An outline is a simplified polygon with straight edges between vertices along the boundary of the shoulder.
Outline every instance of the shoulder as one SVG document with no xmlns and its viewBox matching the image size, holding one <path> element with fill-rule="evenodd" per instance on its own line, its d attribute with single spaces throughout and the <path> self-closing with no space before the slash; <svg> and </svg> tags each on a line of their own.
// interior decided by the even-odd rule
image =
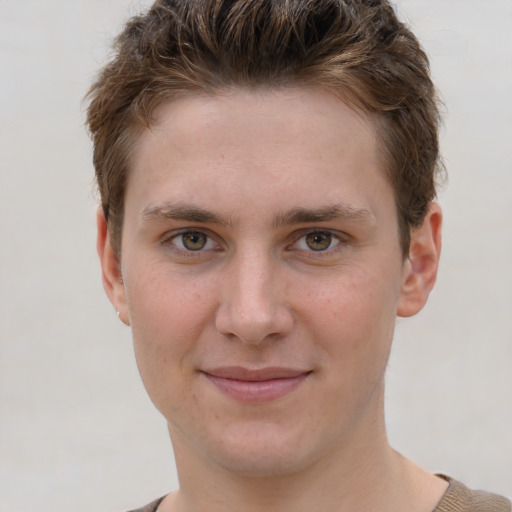
<svg viewBox="0 0 512 512">
<path fill-rule="evenodd" d="M 442 475 L 438 475 L 449 482 L 449 486 L 445 494 L 436 508 L 433 512 L 512 512 L 512 507 L 511 502 L 507 499 L 498 495 L 482 491 L 472 490 L 456 480 Z"/>
<path fill-rule="evenodd" d="M 161 502 L 163 501 L 164 497 L 162 497 L 150 503 L 144 507 L 143 508 L 135 509 L 128 512 L 157 512 L 157 509 Z"/>
</svg>

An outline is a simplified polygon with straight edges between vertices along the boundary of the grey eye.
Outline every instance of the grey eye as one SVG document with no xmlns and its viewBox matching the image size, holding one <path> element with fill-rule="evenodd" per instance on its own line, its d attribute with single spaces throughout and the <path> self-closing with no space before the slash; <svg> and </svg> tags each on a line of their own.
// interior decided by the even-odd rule
<svg viewBox="0 0 512 512">
<path fill-rule="evenodd" d="M 208 243 L 208 237 L 206 234 L 199 232 L 187 232 L 179 235 L 173 240 L 175 244 L 182 249 L 190 251 L 198 251 L 205 248 Z"/>
<path fill-rule="evenodd" d="M 340 240 L 338 236 L 328 231 L 312 231 L 301 237 L 296 243 L 294 248 L 304 251 L 322 252 L 333 248 L 340 244 Z"/>
<path fill-rule="evenodd" d="M 306 235 L 305 237 L 305 241 L 308 248 L 314 251 L 322 251 L 328 249 L 331 245 L 333 240 L 332 234 L 328 232 L 314 232 Z"/>
</svg>

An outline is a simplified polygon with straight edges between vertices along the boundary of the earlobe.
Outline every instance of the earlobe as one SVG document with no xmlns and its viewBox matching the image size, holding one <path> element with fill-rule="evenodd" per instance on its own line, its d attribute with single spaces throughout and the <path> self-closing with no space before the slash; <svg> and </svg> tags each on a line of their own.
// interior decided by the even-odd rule
<svg viewBox="0 0 512 512">
<path fill-rule="evenodd" d="M 120 267 L 120 262 L 118 256 L 114 250 L 111 243 L 107 222 L 100 207 L 97 213 L 97 250 L 100 261 L 102 272 L 102 281 L 106 294 L 116 310 L 119 317 L 126 325 L 130 325 L 126 300 L 125 288 Z"/>
<path fill-rule="evenodd" d="M 417 313 L 423 308 L 436 281 L 441 247 L 442 210 L 437 203 L 431 203 L 422 225 L 411 232 L 411 241 L 408 259 L 404 264 L 403 279 L 397 312 L 397 316 L 406 317 L 411 316 Z"/>
</svg>

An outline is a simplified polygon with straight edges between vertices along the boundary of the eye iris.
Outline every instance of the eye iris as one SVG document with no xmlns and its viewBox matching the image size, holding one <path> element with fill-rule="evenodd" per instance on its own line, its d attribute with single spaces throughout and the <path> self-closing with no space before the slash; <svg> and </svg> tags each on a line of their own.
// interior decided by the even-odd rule
<svg viewBox="0 0 512 512">
<path fill-rule="evenodd" d="M 306 242 L 309 248 L 315 251 L 321 251 L 327 249 L 331 245 L 332 237 L 331 233 L 323 232 L 314 232 L 316 233 L 311 233 L 306 236 Z"/>
<path fill-rule="evenodd" d="M 194 251 L 201 250 L 205 246 L 207 241 L 207 237 L 203 233 L 195 232 L 189 232 L 191 233 L 186 233 L 182 235 L 182 241 L 184 246 L 189 250 Z"/>
</svg>

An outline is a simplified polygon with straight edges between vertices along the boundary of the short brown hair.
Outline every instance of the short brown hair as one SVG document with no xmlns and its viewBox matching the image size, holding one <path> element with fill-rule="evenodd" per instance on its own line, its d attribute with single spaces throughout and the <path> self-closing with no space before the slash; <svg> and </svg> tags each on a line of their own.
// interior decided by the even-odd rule
<svg viewBox="0 0 512 512">
<path fill-rule="evenodd" d="M 370 0 L 157 0 L 147 13 L 130 19 L 116 40 L 114 57 L 103 69 L 88 93 L 89 103 L 87 121 L 94 145 L 94 165 L 104 213 L 108 223 L 114 250 L 120 251 L 125 190 L 130 166 L 130 152 L 140 131 L 152 123 L 152 115 L 157 105 L 184 95 L 218 93 L 225 87 L 254 88 L 258 87 L 313 86 L 332 91 L 377 118 L 384 167 L 394 190 L 399 222 L 401 245 L 404 256 L 408 254 L 411 229 L 422 224 L 429 202 L 435 198 L 436 173 L 441 169 L 438 142 L 439 114 L 435 90 L 430 77 L 428 59 L 414 35 L 396 16 L 388 1 Z"/>
</svg>

